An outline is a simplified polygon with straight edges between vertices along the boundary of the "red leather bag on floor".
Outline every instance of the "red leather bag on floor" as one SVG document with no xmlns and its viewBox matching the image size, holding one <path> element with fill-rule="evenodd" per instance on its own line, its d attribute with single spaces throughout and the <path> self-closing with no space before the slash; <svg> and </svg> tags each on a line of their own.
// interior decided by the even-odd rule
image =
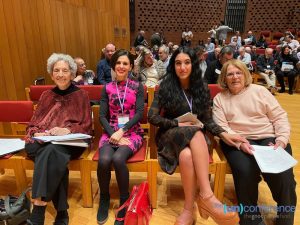
<svg viewBox="0 0 300 225">
<path fill-rule="evenodd" d="M 124 225 L 149 225 L 149 222 L 152 215 L 152 208 L 149 197 L 149 186 L 147 182 L 143 182 L 138 186 L 134 186 L 130 195 L 129 199 L 121 206 L 120 206 L 118 210 L 116 210 L 116 214 L 125 207 L 127 210 L 125 217 L 126 218 L 118 218 L 116 217 L 116 220 L 123 221 L 124 219 Z"/>
</svg>

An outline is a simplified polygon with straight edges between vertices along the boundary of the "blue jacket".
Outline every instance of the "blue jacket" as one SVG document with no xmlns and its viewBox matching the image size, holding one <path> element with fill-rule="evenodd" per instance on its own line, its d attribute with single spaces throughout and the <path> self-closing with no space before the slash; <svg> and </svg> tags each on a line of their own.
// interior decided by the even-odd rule
<svg viewBox="0 0 300 225">
<path fill-rule="evenodd" d="M 97 78 L 100 84 L 103 85 L 112 81 L 111 72 L 111 68 L 109 62 L 108 63 L 107 59 L 104 59 L 100 60 L 97 66 Z"/>
</svg>

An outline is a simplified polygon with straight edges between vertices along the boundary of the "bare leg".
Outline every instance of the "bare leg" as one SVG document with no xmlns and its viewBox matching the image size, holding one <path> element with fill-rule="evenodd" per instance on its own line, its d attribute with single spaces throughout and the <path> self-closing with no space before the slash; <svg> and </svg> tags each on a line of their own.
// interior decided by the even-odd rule
<svg viewBox="0 0 300 225">
<path fill-rule="evenodd" d="M 179 159 L 179 164 L 181 179 L 184 191 L 185 199 L 184 208 L 190 211 L 192 211 L 193 210 L 196 192 L 197 183 L 196 180 L 196 174 L 194 168 L 192 156 L 191 151 L 189 148 L 185 148 L 180 152 Z"/>
<path fill-rule="evenodd" d="M 194 164 L 194 168 L 199 186 L 200 190 L 200 195 L 205 198 L 213 194 L 210 184 L 208 175 L 209 173 L 209 155 L 206 141 L 202 132 L 198 131 L 194 136 L 191 141 L 190 143 L 190 147 L 192 155 L 192 159 Z"/>
</svg>

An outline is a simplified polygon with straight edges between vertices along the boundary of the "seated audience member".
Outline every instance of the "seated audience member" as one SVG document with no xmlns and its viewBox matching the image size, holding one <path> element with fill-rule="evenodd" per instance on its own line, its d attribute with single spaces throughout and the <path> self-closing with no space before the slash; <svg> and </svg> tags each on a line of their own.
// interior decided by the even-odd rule
<svg viewBox="0 0 300 225">
<path fill-rule="evenodd" d="M 152 53 L 153 57 L 155 60 L 159 60 L 159 47 L 156 45 L 155 44 L 152 48 Z"/>
<path fill-rule="evenodd" d="M 241 47 L 242 45 L 242 41 L 241 36 L 239 31 L 236 31 L 235 34 L 236 35 L 231 37 L 231 41 L 229 42 L 233 43 L 231 42 L 236 42 L 237 44 L 237 48 Z"/>
<path fill-rule="evenodd" d="M 166 70 L 162 62 L 154 59 L 152 54 L 150 50 L 146 48 L 144 48 L 141 53 L 136 60 L 135 63 L 134 73 L 136 78 L 141 82 L 148 87 L 155 87 L 158 83 L 158 82 L 162 77 L 165 74 Z"/>
<path fill-rule="evenodd" d="M 156 32 L 157 33 L 152 34 L 150 38 L 151 47 L 153 48 L 156 44 L 157 48 L 159 48 L 162 44 L 162 39 L 160 33 Z"/>
<path fill-rule="evenodd" d="M 268 44 L 267 44 L 265 36 L 261 34 L 257 42 L 256 43 L 256 47 L 261 48 L 267 48 L 268 46 Z"/>
<path fill-rule="evenodd" d="M 263 77 L 267 84 L 267 87 L 273 95 L 276 91 L 276 82 L 275 67 L 273 55 L 273 49 L 269 48 L 267 48 L 264 55 L 260 55 L 257 60 L 257 70 L 260 76 Z"/>
<path fill-rule="evenodd" d="M 77 65 L 77 69 L 76 76 L 73 80 L 74 83 L 78 85 L 92 85 L 95 83 L 97 83 L 97 80 L 95 74 L 92 70 L 88 70 L 86 69 L 86 65 L 83 59 L 79 57 L 74 58 L 74 60 Z"/>
<path fill-rule="evenodd" d="M 140 30 L 134 42 L 134 47 L 141 46 L 147 46 L 148 44 L 145 38 L 145 31 L 141 30 Z"/>
<path fill-rule="evenodd" d="M 75 76 L 77 68 L 76 64 L 71 56 L 67 55 L 54 53 L 48 58 L 47 65 L 47 70 L 56 86 L 53 89 L 45 91 L 41 96 L 36 110 L 27 128 L 25 151 L 28 157 L 34 161 L 34 168 L 32 186 L 32 199 L 33 207 L 32 212 L 27 222 L 28 225 L 43 225 L 45 218 L 45 212 L 48 202 L 52 201 L 57 212 L 54 225 L 62 224 L 69 225 L 68 206 L 67 198 L 68 196 L 68 189 L 69 175 L 68 164 L 71 159 L 78 158 L 83 152 L 85 148 L 73 146 L 52 144 L 51 142 L 41 142 L 31 139 L 34 137 L 50 135 L 54 136 L 61 135 L 66 135 L 72 133 L 79 133 L 90 134 L 92 125 L 91 115 L 91 111 L 88 94 L 83 90 L 72 84 L 72 80 Z"/>
<path fill-rule="evenodd" d="M 217 60 L 220 53 L 221 49 L 222 48 L 219 47 L 215 48 L 214 52 L 212 52 L 208 53 L 208 55 L 206 59 L 206 62 L 208 66 L 214 61 Z"/>
<path fill-rule="evenodd" d="M 169 174 L 173 174 L 179 164 L 179 166 L 185 199 L 183 211 L 176 220 L 175 225 L 190 225 L 195 224 L 197 219 L 195 201 L 197 202 L 200 215 L 206 220 L 209 216 L 218 224 L 238 224 L 238 217 L 236 212 L 224 213 L 222 204 L 214 195 L 211 189 L 208 177 L 208 162 L 209 154 L 205 137 L 205 130 L 210 131 L 213 135 L 217 135 L 228 143 L 233 144 L 242 139 L 237 135 L 231 135 L 227 133 L 217 125 L 214 122 L 211 116 L 211 103 L 209 91 L 207 85 L 204 83 L 197 65 L 198 60 L 196 54 L 191 48 L 181 47 L 172 55 L 166 76 L 162 81 L 149 111 L 148 118 L 150 123 L 159 127 L 155 140 L 158 148 L 158 161 L 160 166 L 163 171 Z M 205 129 L 191 122 L 179 122 L 176 118 L 189 112 L 193 113 L 204 125 Z M 201 191 L 197 197 L 197 189 Z"/>
<path fill-rule="evenodd" d="M 131 55 L 128 51 L 122 49 L 115 52 L 111 59 L 111 65 L 116 74 L 116 79 L 112 82 L 105 85 L 101 94 L 100 107 L 100 121 L 104 129 L 104 133 L 101 138 L 99 144 L 99 157 L 97 173 L 100 190 L 100 199 L 97 217 L 98 224 L 103 224 L 107 221 L 110 202 L 110 193 L 109 188 L 111 176 L 111 165 L 114 167 L 120 195 L 120 207 L 129 197 L 129 172 L 126 164 L 127 160 L 131 157 L 141 148 L 143 141 L 143 132 L 139 122 L 143 116 L 144 104 L 143 85 L 129 78 L 129 72 L 133 69 L 134 61 Z M 124 218 L 126 210 L 125 208 L 117 214 L 117 218 Z M 124 221 L 115 220 L 114 225 L 123 225 Z"/>
<path fill-rule="evenodd" d="M 206 70 L 207 68 L 207 64 L 205 60 L 205 54 L 207 54 L 207 52 L 206 52 L 204 47 L 200 46 L 199 46 L 194 49 L 194 50 L 198 58 L 199 64 L 199 68 L 201 72 L 201 76 L 203 79 Z"/>
<path fill-rule="evenodd" d="M 166 69 L 169 63 L 170 56 L 169 55 L 169 49 L 166 45 L 162 45 L 159 49 L 158 55 L 159 53 L 159 59 L 163 64 L 165 68 Z"/>
<path fill-rule="evenodd" d="M 281 88 L 278 93 L 282 93 L 285 92 L 285 86 L 284 77 L 288 77 L 289 92 L 287 92 L 291 95 L 293 94 L 293 90 L 295 79 L 297 75 L 299 72 L 300 65 L 299 60 L 292 55 L 290 46 L 286 45 L 284 45 L 281 50 L 280 56 L 279 56 L 277 64 L 275 68 L 275 73 L 278 81 L 281 87 Z"/>
<path fill-rule="evenodd" d="M 233 36 L 231 39 L 231 41 L 228 45 L 232 47 L 235 53 L 237 53 L 239 48 L 241 47 L 238 45 L 236 36 Z"/>
<path fill-rule="evenodd" d="M 256 46 L 252 46 L 252 47 L 247 46 L 246 48 L 245 46 L 245 52 L 249 54 L 250 54 L 251 58 L 251 61 L 256 61 L 258 57 L 258 53 L 257 55 L 256 51 L 257 50 Z"/>
<path fill-rule="evenodd" d="M 172 52 L 176 51 L 179 47 L 179 45 L 173 45 Z"/>
<path fill-rule="evenodd" d="M 169 50 L 169 54 L 170 58 L 173 52 L 173 48 L 174 44 L 173 42 L 169 42 L 167 46 Z"/>
<path fill-rule="evenodd" d="M 238 57 L 236 58 L 239 60 L 243 62 L 247 67 L 251 72 L 253 69 L 252 65 L 251 64 L 251 58 L 250 54 L 249 54 L 246 52 L 244 47 L 240 47 L 238 51 L 239 53 Z"/>
<path fill-rule="evenodd" d="M 285 37 L 285 41 L 287 45 L 291 48 L 292 52 L 292 53 L 295 57 L 297 53 L 297 49 L 300 45 L 298 41 L 294 39 L 292 35 L 286 35 Z"/>
<path fill-rule="evenodd" d="M 116 47 L 112 44 L 110 43 L 106 45 L 104 55 L 105 53 L 105 59 L 100 60 L 97 66 L 97 76 L 98 82 L 102 85 L 103 85 L 112 81 L 112 75 L 111 71 L 110 62 L 112 56 L 115 52 L 116 51 Z"/>
<path fill-rule="evenodd" d="M 231 46 L 226 46 L 222 48 L 217 60 L 216 60 L 209 65 L 208 66 L 206 71 L 204 77 L 208 84 L 216 84 L 219 76 L 221 74 L 221 70 L 224 63 L 234 58 L 233 57 L 234 52 Z"/>
<path fill-rule="evenodd" d="M 248 34 L 246 39 L 244 39 L 245 44 L 248 45 L 256 45 L 256 39 L 255 34 L 254 36 L 251 30 L 250 31 L 249 29 Z"/>
<path fill-rule="evenodd" d="M 193 34 L 191 30 L 190 31 L 188 27 L 186 27 L 182 34 L 181 46 L 185 46 L 189 47 L 191 46 L 191 42 L 193 37 Z"/>
<path fill-rule="evenodd" d="M 274 60 L 277 60 L 277 62 L 281 53 L 281 51 L 282 45 L 277 45 L 276 48 L 277 49 L 273 51 L 273 54 Z"/>
<path fill-rule="evenodd" d="M 224 21 L 220 21 L 220 26 L 216 29 L 217 35 L 218 33 L 217 37 L 218 36 L 219 45 L 222 46 L 224 45 L 227 37 L 227 33 L 233 30 L 231 29 L 233 28 L 228 27 L 230 26 L 225 25 Z"/>
<path fill-rule="evenodd" d="M 207 42 L 205 45 L 206 51 L 209 52 L 214 52 L 215 46 L 215 44 L 211 42 L 211 38 L 209 38 L 208 37 Z"/>
<path fill-rule="evenodd" d="M 255 84 L 251 84 L 252 80 L 251 75 L 243 63 L 237 60 L 232 60 L 224 64 L 218 83 L 224 90 L 214 98 L 213 111 L 213 117 L 216 123 L 230 134 L 238 134 L 246 138 L 250 143 L 241 143 L 236 147 L 232 147 L 222 141 L 219 143 L 231 168 L 238 201 L 238 205 L 256 207 L 258 199 L 258 185 L 262 176 L 270 188 L 273 197 L 279 207 L 285 206 L 289 208 L 296 207 L 297 199 L 295 190 L 296 184 L 292 168 L 281 173 L 276 174 L 270 173 L 262 173 L 253 155 L 253 149 L 251 145 L 274 146 L 274 152 L 279 147 L 284 148 L 288 153 L 292 155 L 291 147 L 289 143 L 290 131 L 290 127 L 286 113 L 271 93 L 263 87 Z M 262 220 L 263 217 L 258 210 L 249 210 L 249 211 L 240 212 L 240 225 L 248 225 L 252 224 L 261 225 L 266 225 Z M 293 210 L 284 211 L 278 210 L 275 225 L 290 225 L 294 224 L 294 214 Z"/>
</svg>

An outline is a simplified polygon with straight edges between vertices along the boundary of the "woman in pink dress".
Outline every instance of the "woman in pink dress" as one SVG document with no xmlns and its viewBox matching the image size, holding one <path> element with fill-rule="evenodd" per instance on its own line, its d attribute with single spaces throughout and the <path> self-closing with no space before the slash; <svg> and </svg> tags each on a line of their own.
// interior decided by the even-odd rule
<svg viewBox="0 0 300 225">
<path fill-rule="evenodd" d="M 99 157 L 97 173 L 100 190 L 100 201 L 97 216 L 97 220 L 99 224 L 104 224 L 107 220 L 110 201 L 109 186 L 111 175 L 111 165 L 115 166 L 114 167 L 120 195 L 120 206 L 129 198 L 129 171 L 125 162 L 138 151 L 142 145 L 143 140 L 142 136 L 143 132 L 139 122 L 143 116 L 144 102 L 143 91 L 144 93 L 143 85 L 136 81 L 130 79 L 128 75 L 133 68 L 134 62 L 133 58 L 129 52 L 122 49 L 113 54 L 111 61 L 111 66 L 116 74 L 116 79 L 110 83 L 106 84 L 102 91 L 100 103 L 100 120 L 105 132 L 100 139 L 99 148 Z M 123 218 L 126 212 L 124 209 L 118 212 L 118 218 Z M 115 225 L 121 225 L 125 222 L 115 219 Z"/>
</svg>

